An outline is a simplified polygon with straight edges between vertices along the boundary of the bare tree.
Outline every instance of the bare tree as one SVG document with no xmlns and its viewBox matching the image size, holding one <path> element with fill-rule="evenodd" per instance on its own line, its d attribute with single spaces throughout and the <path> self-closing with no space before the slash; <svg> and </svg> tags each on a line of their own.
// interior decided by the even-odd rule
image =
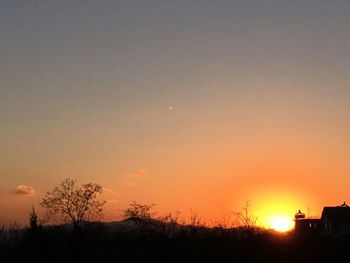
<svg viewBox="0 0 350 263">
<path fill-rule="evenodd" d="M 222 216 L 215 219 L 211 221 L 212 226 L 215 228 L 227 229 L 231 227 L 232 227 L 233 222 L 232 221 L 232 216 L 233 218 L 232 212 L 225 212 L 227 213 L 223 213 Z"/>
<path fill-rule="evenodd" d="M 255 230 L 258 217 L 251 214 L 250 211 L 250 204 L 247 200 L 246 204 L 240 211 L 234 212 L 232 213 L 235 215 L 238 222 L 240 226 L 243 226 L 246 230 L 250 231 Z"/>
<path fill-rule="evenodd" d="M 155 214 L 156 213 L 151 211 L 151 209 L 156 205 L 154 204 L 149 204 L 151 205 L 136 203 L 138 202 L 134 201 L 130 204 L 129 203 L 129 208 L 126 209 L 122 211 L 123 213 L 123 217 L 125 220 L 129 220 L 133 222 L 138 230 L 141 239 L 144 240 L 146 237 L 147 233 L 151 230 L 152 226 L 152 219 Z"/>
<path fill-rule="evenodd" d="M 189 207 L 190 214 L 189 217 L 188 230 L 193 233 L 198 232 L 201 228 L 205 227 L 206 224 L 199 215 L 196 209 L 191 209 L 193 208 Z"/>
<path fill-rule="evenodd" d="M 126 209 L 122 211 L 124 219 L 129 220 L 133 220 L 137 219 L 146 220 L 144 221 L 150 220 L 155 213 L 150 211 L 156 205 L 154 204 L 149 204 L 151 205 L 136 203 L 138 202 L 134 201 L 130 204 L 129 203 L 129 208 Z"/>
<path fill-rule="evenodd" d="M 193 208 L 189 207 L 190 215 L 189 222 L 189 226 L 192 227 L 198 227 L 202 225 L 202 220 L 197 211 L 195 210 L 197 209 L 191 209 Z"/>
<path fill-rule="evenodd" d="M 102 216 L 102 208 L 105 202 L 97 200 L 97 195 L 102 193 L 102 186 L 97 184 L 88 183 L 76 188 L 76 180 L 74 180 L 67 178 L 57 187 L 56 187 L 51 191 L 47 192 L 40 204 L 44 208 L 46 208 L 51 220 L 53 219 L 62 222 L 72 222 L 75 228 L 83 221 L 87 221 L 100 219 Z"/>
<path fill-rule="evenodd" d="M 175 211 L 175 213 L 171 213 L 171 212 L 162 217 L 159 218 L 162 223 L 162 230 L 165 235 L 169 238 L 173 238 L 175 235 L 177 231 L 179 223 L 180 212 L 179 211 Z"/>
</svg>

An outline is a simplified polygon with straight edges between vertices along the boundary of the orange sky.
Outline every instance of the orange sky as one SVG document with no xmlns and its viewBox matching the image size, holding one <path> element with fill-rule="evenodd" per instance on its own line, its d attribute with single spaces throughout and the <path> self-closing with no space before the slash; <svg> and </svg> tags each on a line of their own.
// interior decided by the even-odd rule
<svg viewBox="0 0 350 263">
<path fill-rule="evenodd" d="M 0 77 L 0 222 L 26 222 L 32 203 L 37 207 L 44 193 L 68 177 L 77 179 L 79 183 L 94 182 L 104 186 L 105 220 L 117 220 L 121 210 L 134 200 L 144 203 L 156 203 L 155 211 L 160 215 L 180 209 L 185 219 L 191 206 L 209 223 L 231 210 L 239 210 L 249 200 L 252 212 L 258 216 L 262 225 L 271 214 L 283 213 L 292 216 L 299 208 L 312 216 L 320 215 L 323 206 L 350 202 L 348 190 L 350 184 L 349 137 L 350 90 L 349 86 L 350 4 L 345 1 L 321 1 L 317 3 L 266 1 L 217 1 L 210 3 L 187 0 L 172 2 L 95 3 L 91 1 L 47 1 L 46 5 L 13 1 L 0 3 L 0 34 L 4 42 L 1 46 Z"/>
</svg>

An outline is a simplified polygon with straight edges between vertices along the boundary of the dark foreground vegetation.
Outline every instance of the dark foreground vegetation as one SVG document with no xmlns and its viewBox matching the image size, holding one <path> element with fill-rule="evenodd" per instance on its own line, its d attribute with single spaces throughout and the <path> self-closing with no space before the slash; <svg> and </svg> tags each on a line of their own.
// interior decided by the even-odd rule
<svg viewBox="0 0 350 263">
<path fill-rule="evenodd" d="M 42 263 L 59 263 L 82 262 L 86 263 L 115 262 L 283 262 L 350 262 L 350 237 L 346 237 L 334 239 L 324 238 L 319 235 L 306 235 L 302 233 L 297 236 L 292 233 L 282 235 L 256 227 L 256 217 L 249 214 L 249 203 L 240 211 L 232 213 L 234 225 L 230 216 L 226 216 L 216 222 L 211 222 L 212 228 L 205 224 L 194 210 L 190 209 L 190 217 L 187 222 L 180 220 L 178 212 L 161 217 L 155 217 L 152 210 L 154 205 L 146 205 L 134 202 L 126 209 L 122 211 L 123 220 L 115 222 L 96 222 L 102 215 L 102 207 L 105 202 L 97 200 L 97 195 L 102 192 L 102 187 L 97 184 L 88 183 L 78 187 L 75 180 L 67 179 L 45 195 L 41 204 L 47 211 L 45 225 L 41 225 L 38 217 L 33 207 L 29 220 L 27 228 L 21 228 L 15 225 L 0 228 L 0 262 L 11 263 L 29 262 Z"/>
<path fill-rule="evenodd" d="M 0 262 L 86 262 L 223 262 L 350 262 L 350 237 L 336 240 L 325 240 L 309 237 L 295 237 L 292 233 L 283 235 L 255 228 L 238 227 L 234 228 L 227 228 L 219 227 L 211 228 L 195 225 L 183 225 L 157 220 L 149 220 L 145 221 L 138 218 L 130 218 L 122 221 L 107 223 L 98 222 L 82 223 L 78 228 L 71 224 L 41 227 L 32 222 L 32 225 L 24 229 L 20 229 L 14 226 L 0 230 Z"/>
</svg>

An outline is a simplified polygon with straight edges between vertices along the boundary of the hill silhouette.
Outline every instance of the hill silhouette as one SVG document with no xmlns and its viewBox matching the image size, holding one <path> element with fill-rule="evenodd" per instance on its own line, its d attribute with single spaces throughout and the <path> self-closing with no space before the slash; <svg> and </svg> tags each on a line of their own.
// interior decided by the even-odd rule
<svg viewBox="0 0 350 263">
<path fill-rule="evenodd" d="M 250 213 L 248 202 L 240 211 L 232 212 L 234 218 L 224 218 L 213 224 L 209 225 L 204 222 L 195 210 L 190 208 L 189 220 L 183 221 L 179 216 L 180 212 L 170 213 L 161 217 L 155 217 L 154 204 L 143 204 L 133 201 L 127 209 L 122 210 L 122 220 L 111 222 L 103 222 L 91 220 L 102 215 L 102 206 L 104 202 L 96 201 L 96 197 L 101 191 L 102 187 L 96 184 L 85 184 L 79 188 L 75 188 L 75 180 L 67 179 L 55 188 L 44 197 L 42 204 L 49 212 L 48 222 L 62 222 L 58 224 L 51 224 L 41 225 L 38 215 L 33 207 L 29 217 L 29 223 L 27 227 L 21 228 L 14 224 L 6 228 L 3 226 L 0 230 L 0 253 L 2 262 L 68 263 L 73 262 L 95 263 L 106 262 L 275 262 L 350 262 L 350 234 L 347 230 L 347 224 L 338 224 L 337 216 L 332 216 L 336 211 L 350 212 L 350 208 L 345 203 L 341 206 L 325 209 L 322 217 L 329 227 L 331 235 L 321 235 L 318 227 L 321 219 L 309 219 L 300 211 L 295 215 L 296 230 L 281 234 L 272 230 L 268 230 L 257 226 L 256 217 Z"/>
<path fill-rule="evenodd" d="M 337 240 L 324 240 L 319 238 L 294 236 L 293 232 L 283 234 L 258 228 L 248 229 L 244 227 L 229 228 L 197 226 L 181 224 L 173 224 L 156 219 L 143 221 L 143 227 L 141 231 L 133 218 L 112 222 L 83 222 L 78 230 L 72 224 L 52 225 L 40 227 L 33 231 L 29 228 L 2 228 L 0 235 L 0 249 L 2 262 L 82 262 L 91 263 L 96 262 L 349 262 L 350 254 L 348 249 L 350 242 L 350 235 Z"/>
</svg>

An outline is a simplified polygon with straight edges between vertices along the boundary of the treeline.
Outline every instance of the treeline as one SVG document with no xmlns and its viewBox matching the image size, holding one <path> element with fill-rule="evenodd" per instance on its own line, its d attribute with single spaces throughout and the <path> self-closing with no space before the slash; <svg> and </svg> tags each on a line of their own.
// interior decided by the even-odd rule
<svg viewBox="0 0 350 263">
<path fill-rule="evenodd" d="M 29 221 L 27 227 L 21 228 L 17 225 L 0 228 L 0 262 L 53 262 L 83 262 L 87 263 L 100 262 L 350 262 L 350 255 L 349 251 L 350 239 L 328 241 L 311 238 L 294 237 L 292 233 L 281 235 L 255 226 L 256 218 L 250 215 L 248 204 L 243 210 L 224 217 L 208 226 L 193 209 L 187 221 L 181 220 L 178 212 L 156 217 L 154 213 L 154 205 L 148 205 L 132 202 L 122 213 L 123 219 L 115 222 L 99 222 L 95 220 L 101 217 L 103 202 L 95 200 L 102 189 L 99 185 L 87 184 L 77 187 L 74 180 L 67 179 L 59 186 L 48 192 L 43 199 L 42 205 L 47 211 L 45 224 L 41 224 L 38 216 L 33 208 L 29 216 Z M 238 220 L 240 225 L 236 226 L 231 225 L 232 220 Z"/>
<path fill-rule="evenodd" d="M 89 183 L 77 186 L 76 181 L 71 179 L 67 178 L 51 191 L 46 192 L 40 204 L 46 212 L 40 221 L 46 224 L 54 224 L 71 223 L 74 228 L 79 228 L 82 222 L 99 221 L 103 216 L 103 207 L 105 202 L 98 199 L 98 195 L 102 194 L 103 187 L 97 184 Z M 169 213 L 164 216 L 156 218 L 155 213 L 153 209 L 156 204 L 142 204 L 134 201 L 124 210 L 122 210 L 122 216 L 124 220 L 131 220 L 135 221 L 138 227 L 140 220 L 144 222 L 156 219 L 174 225 L 181 223 L 186 224 L 180 216 L 180 212 Z M 239 211 L 231 212 L 216 220 L 209 223 L 210 225 L 225 228 L 238 225 L 250 231 L 255 231 L 260 229 L 256 226 L 257 217 L 250 214 L 249 207 L 249 202 Z M 190 226 L 205 226 L 207 225 L 198 214 L 195 210 L 190 208 L 190 215 L 187 221 Z M 32 215 L 35 214 L 34 209 Z"/>
<path fill-rule="evenodd" d="M 139 217 L 133 217 L 128 219 L 115 222 L 82 222 L 77 229 L 73 224 L 47 225 L 41 226 L 35 223 L 23 229 L 14 227 L 0 230 L 0 248 L 1 262 L 34 262 L 38 263 L 45 262 L 83 262 L 87 263 L 108 262 L 349 262 L 348 239 L 338 243 L 325 243 L 321 240 L 304 239 L 298 239 L 291 235 L 281 235 L 260 229 L 250 229 L 243 227 L 206 227 L 202 225 L 188 224 L 178 224 L 169 220 L 149 219 L 145 220 Z"/>
<path fill-rule="evenodd" d="M 254 231 L 243 228 L 211 228 L 200 225 L 189 224 L 183 225 L 168 220 L 148 219 L 133 217 L 122 221 L 109 223 L 101 222 L 82 222 L 78 228 L 71 224 L 39 226 L 33 225 L 24 229 L 11 229 L 5 230 L 0 233 L 2 241 L 0 251 L 3 262 L 236 262 L 250 262 L 254 261 L 261 262 L 264 258 L 271 259 L 270 254 L 277 259 L 282 257 L 285 252 L 277 248 L 288 240 L 280 236 L 270 234 L 266 232 Z"/>
</svg>

